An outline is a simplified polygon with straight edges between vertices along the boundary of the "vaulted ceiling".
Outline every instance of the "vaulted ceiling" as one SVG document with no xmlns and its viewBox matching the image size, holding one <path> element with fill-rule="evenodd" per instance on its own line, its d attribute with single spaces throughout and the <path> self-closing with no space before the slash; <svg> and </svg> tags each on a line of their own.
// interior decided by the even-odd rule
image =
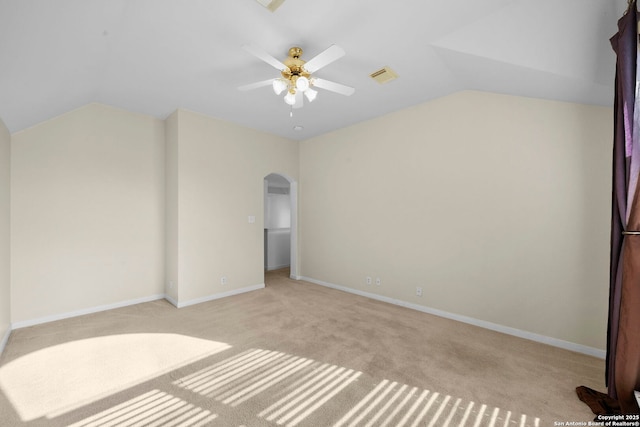
<svg viewBox="0 0 640 427">
<path fill-rule="evenodd" d="M 615 59 L 608 40 L 617 30 L 617 21 L 627 7 L 626 0 L 403 0 L 395 2 L 376 0 L 287 0 L 273 13 L 254 0 L 0 0 L 0 117 L 13 133 L 94 101 L 163 118 L 180 107 L 292 139 L 301 140 L 466 89 L 607 106 L 612 105 Z M 318 99 L 289 115 L 291 109 L 269 86 L 242 93 L 237 86 L 279 76 L 278 71 L 240 48 L 245 44 L 256 45 L 282 61 L 291 46 L 302 46 L 306 60 L 336 43 L 347 52 L 344 57 L 318 71 L 316 76 L 356 88 L 355 94 L 348 97 L 319 89 Z M 381 85 L 370 79 L 369 74 L 388 65 L 400 75 L 397 80 Z"/>
</svg>

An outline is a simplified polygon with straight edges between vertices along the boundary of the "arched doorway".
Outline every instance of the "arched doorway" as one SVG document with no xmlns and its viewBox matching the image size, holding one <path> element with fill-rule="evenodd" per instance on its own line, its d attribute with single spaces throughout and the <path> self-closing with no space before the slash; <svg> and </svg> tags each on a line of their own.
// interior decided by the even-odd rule
<svg viewBox="0 0 640 427">
<path fill-rule="evenodd" d="M 272 173 L 264 177 L 264 265 L 266 271 L 290 267 L 290 277 L 298 280 L 297 270 L 297 182 L 284 174 Z"/>
</svg>

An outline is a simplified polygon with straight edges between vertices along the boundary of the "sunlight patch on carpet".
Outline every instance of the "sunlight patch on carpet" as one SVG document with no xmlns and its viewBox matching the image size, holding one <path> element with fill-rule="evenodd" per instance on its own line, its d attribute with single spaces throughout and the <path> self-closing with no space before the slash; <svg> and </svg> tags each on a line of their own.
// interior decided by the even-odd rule
<svg viewBox="0 0 640 427">
<path fill-rule="evenodd" d="M 333 400 L 338 394 L 346 390 L 361 377 L 362 372 L 276 351 L 251 349 L 173 381 L 173 385 L 234 408 L 252 398 L 260 398 L 264 408 L 256 416 L 270 425 L 282 425 L 294 427 L 305 422 L 319 409 Z M 390 381 L 385 379 L 368 389 L 351 390 L 351 395 L 356 394 L 357 398 L 352 406 L 336 416 L 335 427 L 417 427 L 540 427 L 540 419 L 474 402 L 465 402 L 459 398 Z"/>
<path fill-rule="evenodd" d="M 268 421 L 295 426 L 332 398 L 355 380 L 362 373 L 333 365 L 321 364 L 310 359 L 290 355 L 280 352 L 256 349 L 252 349 L 177 380 L 173 384 L 230 406 L 235 407 L 277 385 L 279 391 L 289 393 L 260 413 L 258 417 L 265 417 Z"/>
<path fill-rule="evenodd" d="M 378 426 L 383 427 L 387 426 L 400 427 L 408 426 L 447 427 L 539 427 L 540 422 L 539 418 L 529 417 L 523 414 L 518 416 L 509 411 L 489 407 L 485 404 L 477 404 L 473 402 L 464 402 L 460 399 L 427 390 L 420 391 L 415 386 L 409 390 L 407 385 L 403 385 L 384 379 L 337 422 L 333 427 Z"/>
<path fill-rule="evenodd" d="M 263 350 L 252 350 L 197 372 L 174 382 L 178 386 L 229 405 L 236 406 L 284 380 L 312 364 L 312 360 L 285 354 L 280 352 Z"/>
<path fill-rule="evenodd" d="M 280 425 L 285 423 L 289 426 L 295 426 L 358 378 L 362 373 L 333 365 L 324 364 L 319 366 L 315 366 L 314 369 L 287 389 L 292 391 L 257 415 L 263 417 Z"/>
<path fill-rule="evenodd" d="M 131 427 L 135 426 L 156 427 L 200 427 L 208 424 L 219 416 L 160 390 L 153 390 L 140 396 L 129 400 L 83 420 L 69 425 L 69 427 Z"/>
<path fill-rule="evenodd" d="M 105 336 L 69 342 L 40 350 L 21 357 L 8 363 L 0 368 L 0 387 L 8 398 L 23 421 L 29 421 L 42 417 L 52 418 L 81 407 L 196 361 L 230 348 L 228 344 L 181 335 L 144 333 Z"/>
</svg>

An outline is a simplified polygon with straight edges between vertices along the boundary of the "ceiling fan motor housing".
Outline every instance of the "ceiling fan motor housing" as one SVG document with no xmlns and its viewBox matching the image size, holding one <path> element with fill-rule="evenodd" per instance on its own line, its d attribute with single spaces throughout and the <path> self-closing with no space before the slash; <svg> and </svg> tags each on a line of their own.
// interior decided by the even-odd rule
<svg viewBox="0 0 640 427">
<path fill-rule="evenodd" d="M 299 58 L 303 55 L 303 50 L 299 47 L 293 47 L 289 49 L 288 56 L 283 63 L 288 67 L 288 70 L 282 70 L 282 76 L 286 79 L 292 80 L 294 76 L 298 77 L 303 76 L 309 78 L 311 74 L 304 69 L 304 65 L 306 61 Z"/>
</svg>

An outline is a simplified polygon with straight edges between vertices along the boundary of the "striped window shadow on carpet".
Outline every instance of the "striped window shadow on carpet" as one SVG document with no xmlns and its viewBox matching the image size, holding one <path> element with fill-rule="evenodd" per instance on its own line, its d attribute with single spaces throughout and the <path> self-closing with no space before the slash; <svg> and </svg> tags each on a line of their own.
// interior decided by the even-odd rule
<svg viewBox="0 0 640 427">
<path fill-rule="evenodd" d="M 406 426 L 449 427 L 540 427 L 540 419 L 529 417 L 523 414 L 517 414 L 497 408 L 491 408 L 484 404 L 477 404 L 473 402 L 464 403 L 461 399 L 426 390 L 420 390 L 386 380 L 383 380 L 335 424 L 334 427 L 379 426 L 402 427 Z"/>
<path fill-rule="evenodd" d="M 258 414 L 259 417 L 275 422 L 279 425 L 295 426 L 343 390 L 353 382 L 357 380 L 361 373 L 350 369 L 327 364 L 316 364 L 311 371 L 287 388 L 288 394 Z"/>
<path fill-rule="evenodd" d="M 359 377 L 362 373 L 353 370 L 275 351 L 251 349 L 174 381 L 174 385 L 234 407 L 250 399 L 261 395 L 270 388 L 277 386 L 277 390 L 272 396 L 282 397 L 257 416 L 281 425 L 295 426 L 334 397 Z"/>
<path fill-rule="evenodd" d="M 144 426 L 149 427 L 201 427 L 207 425 L 219 416 L 187 402 L 179 398 L 158 390 L 152 390 L 137 397 L 124 402 L 109 409 L 70 425 L 68 427 L 109 427 L 113 426 L 122 427 Z"/>
<path fill-rule="evenodd" d="M 362 372 L 280 352 L 260 349 L 251 349 L 199 370 L 174 381 L 173 385 L 215 400 L 225 405 L 235 407 L 252 398 L 260 398 L 267 408 L 255 415 L 270 425 L 282 425 L 294 427 L 303 422 L 324 405 L 330 402 L 361 377 Z M 540 419 L 474 402 L 463 402 L 462 399 L 385 380 L 369 389 L 364 388 L 353 406 L 345 414 L 332 424 L 336 427 L 369 427 L 373 426 L 406 427 L 422 426 L 437 427 L 540 427 Z"/>
<path fill-rule="evenodd" d="M 260 350 L 250 350 L 203 369 L 173 382 L 174 385 L 234 407 L 280 383 L 302 370 L 314 364 L 314 360 L 290 355 L 276 351 Z"/>
</svg>

